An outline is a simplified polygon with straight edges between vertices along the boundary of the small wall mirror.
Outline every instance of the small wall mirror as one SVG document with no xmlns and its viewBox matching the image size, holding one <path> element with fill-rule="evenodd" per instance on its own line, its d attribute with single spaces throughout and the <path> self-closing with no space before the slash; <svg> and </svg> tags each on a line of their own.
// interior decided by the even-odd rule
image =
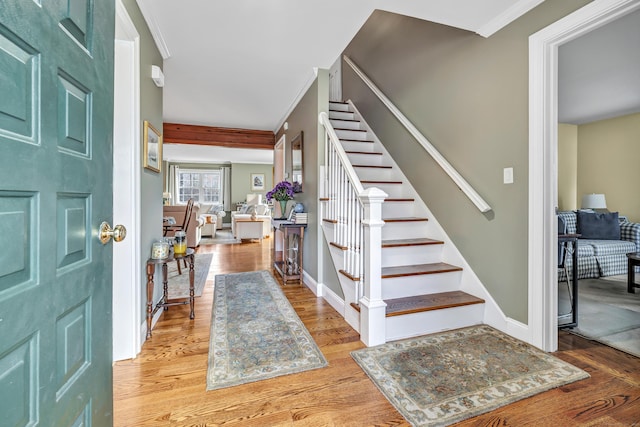
<svg viewBox="0 0 640 427">
<path fill-rule="evenodd" d="M 292 182 L 296 191 L 302 192 L 303 176 L 303 132 L 301 131 L 298 135 L 293 138 L 291 142 L 292 175 L 291 176 Z"/>
</svg>

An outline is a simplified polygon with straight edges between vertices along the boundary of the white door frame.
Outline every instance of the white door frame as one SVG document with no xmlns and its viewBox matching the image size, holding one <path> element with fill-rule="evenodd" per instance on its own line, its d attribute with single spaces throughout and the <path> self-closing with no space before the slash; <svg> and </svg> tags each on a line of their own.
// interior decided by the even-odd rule
<svg viewBox="0 0 640 427">
<path fill-rule="evenodd" d="M 141 348 L 141 289 L 140 210 L 140 136 L 140 37 L 121 0 L 116 0 L 116 31 L 114 69 L 114 133 L 113 156 L 113 224 L 123 224 L 127 229 L 127 238 L 113 247 L 113 361 L 136 357 Z"/>
<path fill-rule="evenodd" d="M 283 134 L 279 140 L 276 143 L 274 147 L 274 184 L 280 182 L 286 178 L 285 173 L 286 163 L 285 159 L 286 153 L 285 147 L 286 143 L 286 134 Z"/>
<path fill-rule="evenodd" d="M 528 278 L 528 319 L 530 343 L 546 351 L 555 351 L 557 347 L 557 223 L 554 210 L 557 205 L 557 127 L 558 47 L 620 17 L 640 8 L 640 0 L 597 0 L 534 34 L 529 39 L 529 139 L 529 171 Z"/>
</svg>

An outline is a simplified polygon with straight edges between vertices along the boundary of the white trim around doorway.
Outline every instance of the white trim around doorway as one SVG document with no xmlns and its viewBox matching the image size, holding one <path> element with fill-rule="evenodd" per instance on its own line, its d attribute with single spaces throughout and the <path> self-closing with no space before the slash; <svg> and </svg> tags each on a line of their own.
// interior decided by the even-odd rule
<svg viewBox="0 0 640 427">
<path fill-rule="evenodd" d="M 557 323 L 557 226 L 555 215 L 557 203 L 557 125 L 558 47 L 616 19 L 640 8 L 640 0 L 597 0 L 532 35 L 529 39 L 529 211 L 528 238 L 529 245 L 528 272 L 528 308 L 529 342 L 546 351 L 556 351 L 558 342 Z"/>
<path fill-rule="evenodd" d="M 121 0 L 116 0 L 116 28 L 114 77 L 113 206 L 113 224 L 123 224 L 127 229 L 127 236 L 123 241 L 113 245 L 113 305 L 112 309 L 113 321 L 113 361 L 137 357 L 145 338 L 140 326 L 142 290 L 141 279 L 142 275 L 140 233 L 141 226 L 140 185 L 140 86 L 140 37 L 134 24 Z"/>
</svg>

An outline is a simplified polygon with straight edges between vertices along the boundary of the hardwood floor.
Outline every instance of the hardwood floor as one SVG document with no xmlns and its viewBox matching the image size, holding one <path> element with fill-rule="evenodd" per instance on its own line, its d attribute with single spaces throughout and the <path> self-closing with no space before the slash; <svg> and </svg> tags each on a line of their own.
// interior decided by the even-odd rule
<svg viewBox="0 0 640 427">
<path fill-rule="evenodd" d="M 188 306 L 174 306 L 164 313 L 153 330 L 153 337 L 146 342 L 138 359 L 116 362 L 114 369 L 114 426 L 404 426 L 409 425 L 385 398 L 352 359 L 349 352 L 364 347 L 357 334 L 332 307 L 305 287 L 290 284 L 283 287 L 284 292 L 328 360 L 330 367 L 215 391 L 205 391 L 214 275 L 264 269 L 270 270 L 270 238 L 260 243 L 202 246 L 198 252 L 214 253 L 210 276 L 202 296 L 196 299 L 196 319 L 189 321 Z M 465 426 L 518 426 L 531 425 L 554 426 L 640 426 L 640 359 L 562 331 L 556 356 L 587 371 L 591 378 L 534 396 L 458 424 Z"/>
</svg>

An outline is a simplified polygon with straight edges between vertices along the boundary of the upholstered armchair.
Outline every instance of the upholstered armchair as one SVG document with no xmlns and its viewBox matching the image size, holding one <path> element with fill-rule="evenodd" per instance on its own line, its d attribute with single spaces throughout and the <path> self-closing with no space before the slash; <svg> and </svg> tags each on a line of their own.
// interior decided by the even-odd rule
<svg viewBox="0 0 640 427">
<path fill-rule="evenodd" d="M 201 232 L 203 221 L 199 213 L 200 207 L 198 203 L 194 203 L 191 215 L 191 219 L 189 222 L 189 226 L 187 230 L 185 230 L 187 234 L 187 245 L 190 247 L 196 247 L 199 245 L 201 238 Z M 185 213 L 185 205 L 176 205 L 174 206 L 163 206 L 163 217 L 174 217 L 176 224 L 182 224 Z M 167 237 L 173 236 L 173 232 L 168 232 Z"/>
</svg>

